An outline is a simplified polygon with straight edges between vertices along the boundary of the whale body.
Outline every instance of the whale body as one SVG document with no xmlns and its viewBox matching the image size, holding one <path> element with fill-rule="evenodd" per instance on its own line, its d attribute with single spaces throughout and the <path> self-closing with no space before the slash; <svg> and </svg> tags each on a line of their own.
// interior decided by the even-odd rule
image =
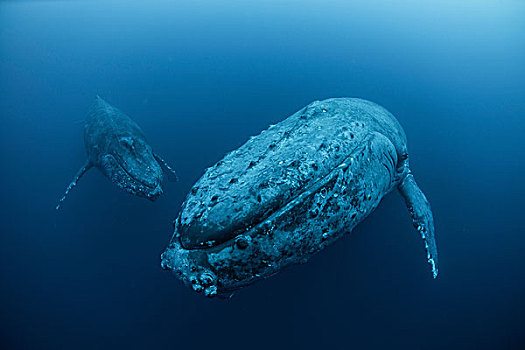
<svg viewBox="0 0 525 350">
<path fill-rule="evenodd" d="M 174 170 L 159 156 L 152 149 L 139 126 L 124 113 L 98 96 L 85 121 L 84 128 L 84 141 L 88 158 L 65 191 L 56 208 L 59 209 L 62 203 L 81 177 L 92 167 L 96 167 L 109 179 L 119 187 L 132 194 L 154 201 L 162 194 L 163 168 L 176 178 Z"/>
<path fill-rule="evenodd" d="M 350 231 L 375 209 L 385 195 L 397 188 L 405 200 L 415 227 L 423 238 L 433 276 L 437 276 L 438 270 L 433 218 L 429 203 L 417 185 L 410 170 L 405 132 L 393 115 L 377 104 L 357 98 L 335 98 L 311 103 L 283 121 L 252 138 L 239 148 L 233 151 L 205 172 L 188 194 L 174 223 L 174 233 L 168 247 L 161 256 L 161 266 L 171 271 L 187 285 L 209 297 L 217 295 L 227 297 L 240 288 L 272 275 L 291 264 L 304 263 L 314 254 Z"/>
</svg>

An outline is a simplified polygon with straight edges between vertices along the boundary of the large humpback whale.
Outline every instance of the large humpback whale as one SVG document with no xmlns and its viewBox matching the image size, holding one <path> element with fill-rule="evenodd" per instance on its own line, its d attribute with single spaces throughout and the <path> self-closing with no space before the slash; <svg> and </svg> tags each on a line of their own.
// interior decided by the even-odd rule
<svg viewBox="0 0 525 350">
<path fill-rule="evenodd" d="M 227 296 L 237 289 L 274 274 L 287 265 L 306 262 L 309 257 L 349 232 L 375 209 L 386 194 L 397 188 L 405 200 L 414 225 L 422 236 L 434 278 L 438 274 L 437 255 L 432 214 L 428 201 L 416 183 L 410 170 L 405 133 L 393 115 L 380 106 L 366 100 L 351 98 L 335 98 L 313 102 L 288 118 L 251 139 L 207 170 L 190 191 L 174 224 L 174 233 L 170 243 L 161 258 L 161 266 L 172 271 L 189 286 L 207 296 L 221 295 Z"/>
<path fill-rule="evenodd" d="M 67 188 L 63 196 L 56 207 L 58 210 L 69 193 L 83 175 L 92 167 L 98 168 L 104 175 L 121 188 L 130 193 L 153 201 L 162 194 L 161 186 L 163 177 L 162 166 L 176 180 L 176 175 L 173 169 L 159 156 L 152 150 L 139 126 L 124 113 L 98 96 L 85 121 L 84 128 L 84 140 L 88 158 Z"/>
</svg>

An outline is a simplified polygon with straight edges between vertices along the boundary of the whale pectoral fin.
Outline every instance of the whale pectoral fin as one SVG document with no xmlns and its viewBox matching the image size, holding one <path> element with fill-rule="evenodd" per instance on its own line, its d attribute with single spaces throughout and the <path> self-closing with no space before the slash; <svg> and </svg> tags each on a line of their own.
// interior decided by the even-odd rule
<svg viewBox="0 0 525 350">
<path fill-rule="evenodd" d="M 419 231 L 424 241 L 427 254 L 427 259 L 431 266 L 434 278 L 436 278 L 438 273 L 438 260 L 437 247 L 434 234 L 434 224 L 432 212 L 428 201 L 422 191 L 418 186 L 412 174 L 408 172 L 408 174 L 401 183 L 398 188 L 405 201 L 410 213 L 414 227 Z"/>
<path fill-rule="evenodd" d="M 157 154 L 153 153 L 154 156 L 161 166 L 168 174 L 168 181 L 173 182 L 177 182 L 180 180 L 179 179 L 174 169 L 169 166 L 166 161 Z"/>
<path fill-rule="evenodd" d="M 59 201 L 55 209 L 58 210 L 60 209 L 61 205 L 66 198 L 69 193 L 77 184 L 77 183 L 82 176 L 92 167 L 92 164 L 88 161 L 85 162 L 85 163 L 79 170 L 72 181 L 67 188 L 64 194 L 60 200 Z"/>
</svg>

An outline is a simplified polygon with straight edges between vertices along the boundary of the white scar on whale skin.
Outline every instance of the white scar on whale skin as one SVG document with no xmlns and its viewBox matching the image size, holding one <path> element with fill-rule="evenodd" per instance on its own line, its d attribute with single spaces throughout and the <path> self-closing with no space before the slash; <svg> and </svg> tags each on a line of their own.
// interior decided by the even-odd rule
<svg viewBox="0 0 525 350">
<path fill-rule="evenodd" d="M 366 100 L 351 98 L 335 98 L 322 101 L 315 101 L 286 119 L 253 137 L 207 170 L 190 191 L 174 224 L 174 233 L 170 243 L 161 258 L 161 266 L 171 271 L 192 289 L 209 297 L 216 296 L 227 297 L 240 288 L 273 275 L 291 264 L 304 263 L 317 252 L 351 231 L 377 207 L 384 196 L 397 188 L 404 198 L 414 226 L 423 238 L 433 277 L 437 276 L 438 264 L 432 213 L 428 201 L 416 183 L 409 167 L 406 135 L 393 115 L 380 106 Z"/>
</svg>

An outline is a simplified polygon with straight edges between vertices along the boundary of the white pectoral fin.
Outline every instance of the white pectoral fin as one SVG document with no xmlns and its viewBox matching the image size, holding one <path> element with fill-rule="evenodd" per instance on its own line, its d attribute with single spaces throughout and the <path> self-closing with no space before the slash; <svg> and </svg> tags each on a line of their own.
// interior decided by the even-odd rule
<svg viewBox="0 0 525 350">
<path fill-rule="evenodd" d="M 85 163 L 79 170 L 72 181 L 68 186 L 64 194 L 59 201 L 55 209 L 59 210 L 63 202 L 66 198 L 71 190 L 77 185 L 77 183 L 82 176 L 92 167 L 92 164 L 88 161 L 85 162 Z"/>
<path fill-rule="evenodd" d="M 154 152 L 153 154 L 155 158 L 159 163 L 163 169 L 167 172 L 168 176 L 168 181 L 172 182 L 176 182 L 180 181 L 174 169 L 170 167 L 164 159 Z"/>
<path fill-rule="evenodd" d="M 419 231 L 425 243 L 425 247 L 427 252 L 427 259 L 432 269 L 433 277 L 436 278 L 438 273 L 438 255 L 434 232 L 434 222 L 432 212 L 428 201 L 422 191 L 418 186 L 412 174 L 410 172 L 402 181 L 398 188 L 405 201 L 410 213 L 414 227 Z"/>
</svg>

